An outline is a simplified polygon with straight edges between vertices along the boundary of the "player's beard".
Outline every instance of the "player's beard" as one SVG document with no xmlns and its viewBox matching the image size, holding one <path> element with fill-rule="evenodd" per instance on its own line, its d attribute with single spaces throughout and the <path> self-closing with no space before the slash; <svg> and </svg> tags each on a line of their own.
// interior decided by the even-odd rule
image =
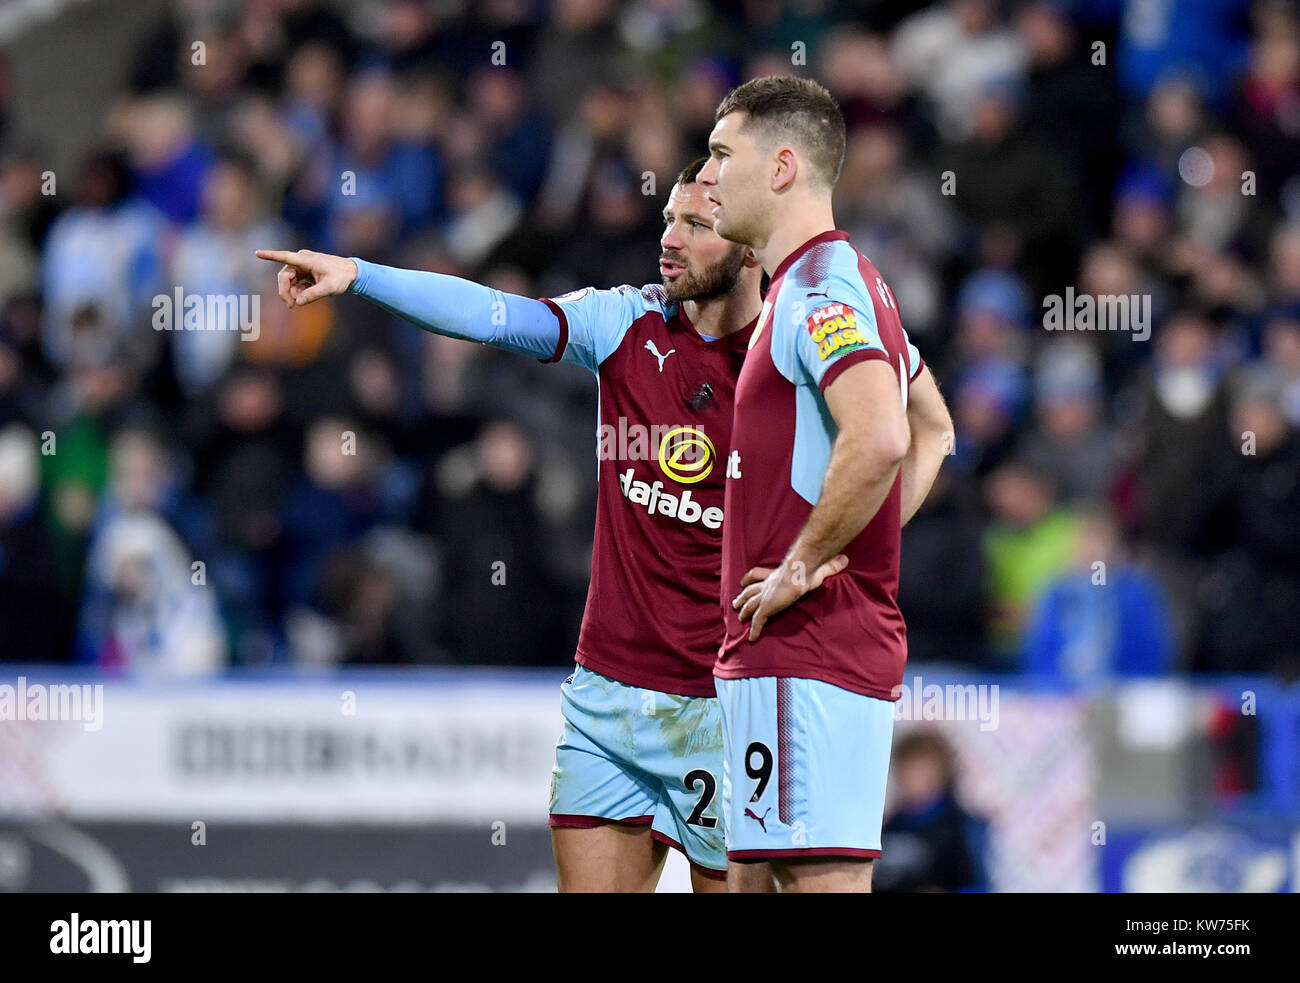
<svg viewBox="0 0 1300 983">
<path fill-rule="evenodd" d="M 697 273 L 689 271 L 679 277 L 664 281 L 665 297 L 671 302 L 702 301 L 713 299 L 729 293 L 739 284 L 743 267 L 745 246 L 734 243 L 728 253 L 720 260 Z"/>
</svg>

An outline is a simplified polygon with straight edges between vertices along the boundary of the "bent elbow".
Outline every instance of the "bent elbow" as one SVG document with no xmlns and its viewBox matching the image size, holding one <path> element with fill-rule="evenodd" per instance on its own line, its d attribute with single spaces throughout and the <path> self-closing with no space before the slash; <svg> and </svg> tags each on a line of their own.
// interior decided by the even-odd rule
<svg viewBox="0 0 1300 983">
<path fill-rule="evenodd" d="M 908 446 L 903 444 L 902 449 L 892 448 L 887 451 L 882 453 L 881 462 L 882 460 L 883 470 L 890 471 L 900 467 L 907 458 L 908 450 Z"/>
<path fill-rule="evenodd" d="M 837 453 L 847 462 L 852 462 L 866 480 L 885 474 L 901 465 L 908 455 L 912 440 L 911 430 L 904 417 L 899 425 L 877 421 L 874 425 L 861 424 L 850 429 L 841 430 L 836 440 Z"/>
<path fill-rule="evenodd" d="M 909 453 L 912 436 L 909 428 L 890 428 L 888 432 L 880 433 L 873 442 L 871 454 L 881 471 L 889 471 L 901 465 Z"/>
</svg>

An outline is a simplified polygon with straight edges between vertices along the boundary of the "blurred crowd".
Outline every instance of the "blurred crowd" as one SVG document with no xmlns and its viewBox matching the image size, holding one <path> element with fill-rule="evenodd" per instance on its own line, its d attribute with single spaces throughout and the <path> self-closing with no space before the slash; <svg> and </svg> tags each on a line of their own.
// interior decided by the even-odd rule
<svg viewBox="0 0 1300 983">
<path fill-rule="evenodd" d="M 0 660 L 70 660 L 182 671 L 271 663 L 562 665 L 571 659 L 587 581 L 594 496 L 595 388 L 589 374 L 430 335 L 350 295 L 287 313 L 256 247 L 304 247 L 470 277 L 529 297 L 655 279 L 663 200 L 679 167 L 704 151 L 715 105 L 733 84 L 758 74 L 810 74 L 831 88 L 849 123 L 849 151 L 835 201 L 838 223 L 891 283 L 907 327 L 952 404 L 958 440 L 929 500 L 905 532 L 901 598 L 913 658 L 1046 675 L 1073 682 L 1190 670 L 1300 675 L 1300 12 L 1283 0 L 942 0 L 933 4 L 666 0 L 371 0 L 179 0 L 159 23 L 141 24 L 108 113 L 74 173 L 50 175 L 37 122 L 16 133 L 12 90 L 0 77 Z M 1044 302 L 1079 295 L 1131 298 L 1129 318 L 1114 331 L 1048 330 Z M 159 330 L 158 297 L 242 296 L 255 306 L 256 332 L 212 309 L 193 311 L 192 330 Z"/>
</svg>

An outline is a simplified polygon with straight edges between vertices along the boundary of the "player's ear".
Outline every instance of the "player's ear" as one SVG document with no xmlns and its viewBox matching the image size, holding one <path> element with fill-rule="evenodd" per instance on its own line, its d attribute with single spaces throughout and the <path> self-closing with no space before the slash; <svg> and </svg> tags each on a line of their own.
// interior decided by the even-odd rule
<svg viewBox="0 0 1300 983">
<path fill-rule="evenodd" d="M 771 187 L 774 192 L 781 192 L 792 186 L 797 176 L 798 170 L 798 159 L 793 147 L 784 144 L 777 149 Z"/>
<path fill-rule="evenodd" d="M 744 255 L 742 265 L 747 268 L 752 268 L 760 265 L 760 263 L 751 247 L 746 246 L 744 249 Z"/>
</svg>

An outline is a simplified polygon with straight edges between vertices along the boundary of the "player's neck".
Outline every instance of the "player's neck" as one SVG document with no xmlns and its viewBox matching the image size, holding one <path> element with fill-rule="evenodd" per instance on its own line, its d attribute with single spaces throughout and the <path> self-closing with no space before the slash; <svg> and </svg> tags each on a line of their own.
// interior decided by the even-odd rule
<svg viewBox="0 0 1300 983">
<path fill-rule="evenodd" d="M 703 301 L 687 300 L 682 302 L 682 309 L 697 333 L 712 337 L 723 337 L 743 328 L 758 316 L 762 301 L 756 288 L 750 288 L 747 279 L 742 278 L 737 288 L 722 296 Z"/>
<path fill-rule="evenodd" d="M 836 227 L 830 198 L 811 200 L 790 201 L 782 211 L 786 214 L 775 216 L 771 234 L 762 247 L 753 249 L 765 272 L 770 276 L 794 251 L 814 237 L 824 232 L 834 231 Z"/>
<path fill-rule="evenodd" d="M 738 291 L 706 301 L 684 301 L 682 307 L 692 326 L 699 334 L 716 338 L 726 336 L 743 328 L 758 316 L 762 302 L 754 292 L 748 292 L 742 297 Z"/>
</svg>

